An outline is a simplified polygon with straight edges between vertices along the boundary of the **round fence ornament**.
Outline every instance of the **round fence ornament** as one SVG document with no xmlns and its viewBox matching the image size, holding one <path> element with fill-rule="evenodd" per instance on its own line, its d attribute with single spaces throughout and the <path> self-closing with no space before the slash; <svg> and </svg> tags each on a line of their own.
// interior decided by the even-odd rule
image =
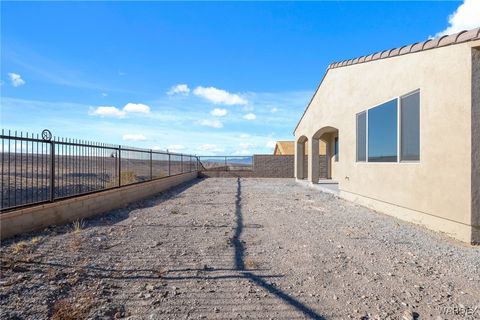
<svg viewBox="0 0 480 320">
<path fill-rule="evenodd" d="M 41 134 L 43 140 L 48 141 L 50 141 L 52 138 L 52 134 L 48 129 L 44 129 Z"/>
</svg>

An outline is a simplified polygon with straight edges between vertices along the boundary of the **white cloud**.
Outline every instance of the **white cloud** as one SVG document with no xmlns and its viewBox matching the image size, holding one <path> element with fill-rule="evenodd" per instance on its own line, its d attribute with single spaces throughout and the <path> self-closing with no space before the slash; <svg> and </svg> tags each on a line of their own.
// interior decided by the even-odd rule
<svg viewBox="0 0 480 320">
<path fill-rule="evenodd" d="M 163 149 L 159 146 L 154 146 L 150 149 L 154 150 L 158 150 L 156 151 L 161 150 Z"/>
<path fill-rule="evenodd" d="M 242 135 L 241 133 L 239 137 L 243 139 L 248 138 L 252 135 L 244 133 Z"/>
<path fill-rule="evenodd" d="M 124 76 L 128 73 L 122 71 L 118 71 L 118 75 L 120 76 Z"/>
<path fill-rule="evenodd" d="M 15 73 L 8 73 L 8 75 L 10 79 L 11 83 L 14 87 L 18 87 L 24 85 L 26 82 L 22 79 L 20 75 Z"/>
<path fill-rule="evenodd" d="M 215 128 L 221 128 L 223 127 L 223 123 L 221 121 L 217 120 L 203 119 L 204 120 L 200 120 L 198 123 L 203 126 L 207 126 Z"/>
<path fill-rule="evenodd" d="M 108 94 L 104 92 L 100 94 L 103 96 L 101 97 L 105 97 L 109 95 Z"/>
<path fill-rule="evenodd" d="M 123 111 L 133 113 L 150 113 L 150 107 L 147 105 L 139 103 L 128 103 L 124 106 Z"/>
<path fill-rule="evenodd" d="M 167 148 L 168 151 L 173 152 L 178 152 L 176 153 L 183 151 L 181 150 L 185 150 L 187 148 L 183 145 L 179 144 L 175 144 L 173 145 L 169 145 Z"/>
<path fill-rule="evenodd" d="M 252 152 L 250 150 L 246 149 L 240 149 L 242 150 L 238 150 L 233 153 L 233 155 L 239 156 L 243 156 L 252 155 Z"/>
<path fill-rule="evenodd" d="M 143 104 L 127 103 L 122 110 L 119 109 L 113 106 L 100 106 L 96 108 L 90 108 L 89 115 L 105 117 L 114 117 L 121 118 L 125 117 L 129 113 L 150 113 L 150 107 Z"/>
<path fill-rule="evenodd" d="M 276 145 L 276 141 L 270 140 L 272 141 L 268 141 L 266 145 L 267 149 L 268 148 L 274 149 Z"/>
<path fill-rule="evenodd" d="M 113 106 L 100 106 L 94 109 L 90 107 L 89 115 L 91 115 L 103 117 L 114 117 L 123 118 L 126 114 L 126 112 L 117 108 Z"/>
<path fill-rule="evenodd" d="M 204 98 L 216 104 L 235 105 L 244 105 L 248 104 L 248 101 L 237 94 L 233 94 L 228 92 L 224 90 L 213 87 L 205 87 L 199 86 L 192 92 L 196 95 Z"/>
<path fill-rule="evenodd" d="M 245 115 L 244 114 L 243 119 L 248 120 L 254 120 L 256 119 L 256 115 L 252 113 L 249 113 Z"/>
<path fill-rule="evenodd" d="M 276 113 L 278 110 L 278 108 L 274 107 L 273 106 L 270 110 L 271 113 Z"/>
<path fill-rule="evenodd" d="M 142 141 L 146 140 L 146 137 L 142 134 L 124 134 L 122 137 L 123 140 L 128 141 Z"/>
<path fill-rule="evenodd" d="M 480 0 L 464 0 L 463 4 L 460 5 L 455 12 L 451 14 L 448 18 L 449 26 L 444 30 L 436 34 L 435 37 L 452 34 L 462 31 L 476 28 L 480 26 Z"/>
<path fill-rule="evenodd" d="M 256 146 L 256 144 L 255 143 L 243 142 L 238 144 L 240 145 L 239 146 L 243 149 L 248 149 Z"/>
<path fill-rule="evenodd" d="M 199 146 L 198 145 L 197 150 L 207 153 L 212 154 L 224 152 L 224 149 L 217 146 L 218 145 L 212 144 L 203 144 Z"/>
<path fill-rule="evenodd" d="M 187 84 L 177 84 L 179 85 L 172 86 L 168 92 L 167 91 L 167 95 L 177 95 L 175 94 L 187 95 L 190 93 L 190 89 Z"/>
<path fill-rule="evenodd" d="M 216 108 L 214 109 L 210 112 L 211 115 L 220 117 L 223 116 L 224 116 L 228 113 L 227 109 Z"/>
</svg>

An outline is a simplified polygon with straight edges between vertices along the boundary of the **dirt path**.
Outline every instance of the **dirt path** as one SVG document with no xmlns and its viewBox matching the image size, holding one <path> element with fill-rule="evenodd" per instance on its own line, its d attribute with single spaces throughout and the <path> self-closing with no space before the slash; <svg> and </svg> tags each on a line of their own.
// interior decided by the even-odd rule
<svg viewBox="0 0 480 320">
<path fill-rule="evenodd" d="M 144 319 L 229 319 L 247 318 L 264 319 L 402 319 L 469 319 L 451 314 L 456 310 L 471 312 L 470 318 L 480 318 L 480 247 L 469 247 L 424 229 L 377 213 L 326 194 L 304 188 L 287 179 L 247 179 L 210 178 L 185 185 L 145 201 L 86 222 L 82 229 L 74 231 L 71 226 L 57 227 L 2 243 L 2 273 L 0 288 L 0 319 L 77 319 L 81 318 L 104 319 L 116 318 Z"/>
</svg>

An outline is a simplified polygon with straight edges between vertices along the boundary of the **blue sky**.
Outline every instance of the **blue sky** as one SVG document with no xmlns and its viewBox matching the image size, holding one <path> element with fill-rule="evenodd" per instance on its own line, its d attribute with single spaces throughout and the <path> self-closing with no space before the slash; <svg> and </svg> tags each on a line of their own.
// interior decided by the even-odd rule
<svg viewBox="0 0 480 320">
<path fill-rule="evenodd" d="M 296 3 L 274 2 L 223 3 L 97 2 L 66 3 L 56 2 L 1 2 L 1 128 L 37 133 L 47 127 L 57 136 L 206 155 L 271 153 L 274 140 L 293 140 L 293 130 L 329 63 L 424 40 L 447 29 L 452 32 L 459 27 L 452 16 L 463 2 L 314 2 Z"/>
</svg>

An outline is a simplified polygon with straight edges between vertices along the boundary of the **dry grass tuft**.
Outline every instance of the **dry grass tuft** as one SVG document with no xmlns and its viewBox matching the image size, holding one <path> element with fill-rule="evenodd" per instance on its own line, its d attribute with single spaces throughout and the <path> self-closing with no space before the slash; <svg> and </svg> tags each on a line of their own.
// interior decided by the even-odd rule
<svg viewBox="0 0 480 320">
<path fill-rule="evenodd" d="M 36 245 L 39 244 L 42 239 L 42 237 L 36 236 L 38 237 L 33 237 L 30 242 L 31 242 L 32 245 Z"/>
<path fill-rule="evenodd" d="M 83 295 L 75 299 L 69 298 L 62 299 L 55 302 L 52 309 L 52 313 L 51 320 L 66 320 L 87 319 L 89 315 L 90 310 L 94 307 L 94 301 L 93 294 L 85 293 Z"/>
<path fill-rule="evenodd" d="M 78 233 L 84 228 L 85 224 L 83 219 L 78 220 L 77 218 L 72 224 L 74 233 Z"/>
<path fill-rule="evenodd" d="M 20 254 L 27 253 L 25 252 L 29 249 L 29 245 L 27 242 L 22 240 L 14 244 L 12 252 L 14 254 Z"/>
<path fill-rule="evenodd" d="M 254 269 L 258 268 L 258 264 L 252 260 L 248 259 L 246 259 L 244 264 L 245 266 L 245 268 L 250 269 Z"/>
</svg>

